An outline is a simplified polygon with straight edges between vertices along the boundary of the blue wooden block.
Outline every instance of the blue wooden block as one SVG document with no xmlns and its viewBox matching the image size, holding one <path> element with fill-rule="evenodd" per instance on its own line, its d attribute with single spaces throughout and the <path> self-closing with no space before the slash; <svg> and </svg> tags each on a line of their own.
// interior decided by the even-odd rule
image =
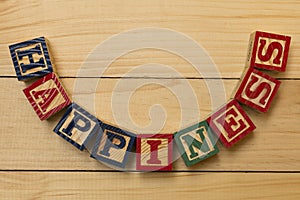
<svg viewBox="0 0 300 200">
<path fill-rule="evenodd" d="M 63 116 L 53 131 L 82 151 L 89 141 L 93 136 L 100 128 L 100 124 L 101 122 L 95 117 L 81 107 L 75 103 L 72 103 L 67 109 L 66 113 Z"/>
<path fill-rule="evenodd" d="M 98 132 L 96 142 L 92 151 L 91 156 L 92 157 L 98 160 L 117 167 L 124 168 L 127 162 L 130 151 L 134 145 L 135 138 L 135 134 L 125 131 L 121 129 L 108 124 L 104 123 L 100 124 L 101 128 Z"/>
<path fill-rule="evenodd" d="M 47 74 L 53 72 L 53 67 L 51 63 L 50 57 L 45 38 L 44 37 L 40 37 L 34 39 L 14 44 L 9 46 L 11 56 L 14 66 L 18 80 L 22 81 L 26 80 L 30 78 L 42 76 Z"/>
</svg>

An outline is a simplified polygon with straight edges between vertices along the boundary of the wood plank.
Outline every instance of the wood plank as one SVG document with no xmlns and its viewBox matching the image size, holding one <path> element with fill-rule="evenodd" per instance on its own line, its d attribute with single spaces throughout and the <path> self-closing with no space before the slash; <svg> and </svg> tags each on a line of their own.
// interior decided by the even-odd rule
<svg viewBox="0 0 300 200">
<path fill-rule="evenodd" d="M 0 172 L 1 187 L 0 188 L 0 199 L 63 199 L 96 199 L 94 198 L 108 199 L 192 199 L 196 197 L 205 197 L 205 199 L 285 199 L 298 199 L 300 196 L 299 185 L 300 187 L 300 174 L 254 173 L 174 173 L 118 173 L 62 172 Z M 195 185 L 190 183 L 198 183 Z"/>
<path fill-rule="evenodd" d="M 1 156 L 0 165 L 1 170 L 19 169 L 38 170 L 105 170 L 109 168 L 90 158 L 87 152 L 81 152 L 52 132 L 54 127 L 63 113 L 59 114 L 47 121 L 41 122 L 31 108 L 22 92 L 26 84 L 11 78 L 0 78 L 1 113 L 0 119 L 1 145 L 0 152 Z M 282 84 L 269 112 L 265 114 L 261 114 L 244 107 L 247 112 L 257 127 L 256 131 L 248 136 L 233 148 L 227 149 L 218 144 L 221 153 L 190 168 L 186 167 L 180 158 L 174 164 L 174 170 L 210 170 L 229 171 L 233 170 L 242 171 L 298 171 L 300 167 L 300 148 L 298 142 L 300 138 L 299 130 L 300 126 L 298 122 L 300 117 L 299 109 L 300 103 L 296 93 L 300 86 L 300 81 L 294 80 L 282 81 Z M 140 88 L 131 96 L 129 109 L 133 119 L 139 126 L 146 126 L 150 121 L 148 113 L 151 106 L 158 103 L 164 106 L 167 119 L 162 129 L 157 132 L 166 133 L 171 133 L 180 129 L 180 122 L 189 126 L 198 120 L 192 117 L 181 120 L 181 111 L 186 111 L 191 117 L 195 110 L 189 108 L 194 105 L 187 105 L 180 110 L 177 97 L 163 87 L 151 84 Z M 96 105 L 97 117 L 105 121 L 115 123 L 112 110 L 112 93 L 121 95 L 129 91 L 132 84 L 141 81 L 138 79 L 101 79 L 100 84 L 97 88 L 96 99 Z M 211 111 L 208 93 L 204 80 L 193 79 L 188 82 L 190 83 L 195 92 L 201 113 L 199 120 L 204 118 Z M 223 80 L 228 97 L 238 81 L 236 80 Z M 72 94 L 75 79 L 63 78 L 62 81 L 68 92 Z M 176 86 L 179 80 L 167 79 L 166 86 L 172 87 Z M 121 80 L 124 87 L 118 90 L 114 86 Z M 126 128 L 135 133 L 137 132 L 124 124 Z M 92 79 L 84 79 L 87 84 Z M 113 107 L 118 107 L 118 104 L 113 104 Z M 158 81 L 154 78 L 153 82 Z"/>
<path fill-rule="evenodd" d="M 267 1 L 244 2 L 236 1 L 227 1 L 225 5 L 222 0 L 212 1 L 207 0 L 201 1 L 195 0 L 187 2 L 183 2 L 179 0 L 155 0 L 150 3 L 145 1 L 131 0 L 122 5 L 116 0 L 94 1 L 82 1 L 78 0 L 70 2 L 58 1 L 33 1 L 27 0 L 20 3 L 16 1 L 3 1 L 0 6 L 1 26 L 0 57 L 1 75 L 10 76 L 15 75 L 8 50 L 8 44 L 28 39 L 42 35 L 49 39 L 50 47 L 58 73 L 62 76 L 77 76 L 78 70 L 88 55 L 96 46 L 110 37 L 123 31 L 144 27 L 159 27 L 166 28 L 180 32 L 190 37 L 205 48 L 218 67 L 222 77 L 240 77 L 245 64 L 249 37 L 251 32 L 255 30 L 262 30 L 291 35 L 293 39 L 286 73 L 279 73 L 279 77 L 300 78 L 299 68 L 300 60 L 296 53 L 300 47 L 300 34 L 298 28 L 300 24 L 300 3 L 296 1 L 287 1 L 275 0 L 271 2 Z M 136 66 L 151 63 L 158 63 L 171 66 L 179 72 L 183 77 L 202 77 L 199 73 L 184 59 L 170 53 L 155 49 L 149 49 L 131 52 L 117 59 L 103 75 L 120 77 L 127 73 Z M 139 71 L 131 74 L 130 76 L 143 76 L 148 73 Z M 157 71 L 156 76 L 171 76 L 167 73 Z M 120 48 L 128 46 L 126 41 L 120 42 Z M 181 47 L 179 41 L 169 41 Z M 187 48 L 190 53 L 194 49 Z"/>
</svg>

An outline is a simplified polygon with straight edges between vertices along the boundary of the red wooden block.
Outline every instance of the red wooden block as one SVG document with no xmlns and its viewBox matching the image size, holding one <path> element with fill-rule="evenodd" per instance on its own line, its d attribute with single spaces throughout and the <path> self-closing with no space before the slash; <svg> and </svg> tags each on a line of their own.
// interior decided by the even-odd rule
<svg viewBox="0 0 300 200">
<path fill-rule="evenodd" d="M 248 58 L 248 66 L 253 67 L 264 69 L 285 72 L 286 68 L 291 37 L 289 36 L 282 35 L 264 32 L 258 31 L 252 33 L 250 37 L 249 49 Z"/>
<path fill-rule="evenodd" d="M 46 119 L 70 104 L 71 102 L 67 94 L 54 73 L 51 73 L 38 80 L 28 87 L 23 90 L 24 93 L 28 100 L 39 117 L 42 120 Z"/>
<path fill-rule="evenodd" d="M 249 68 L 242 81 L 236 93 L 234 98 L 243 103 L 261 112 L 267 112 L 267 111 L 270 107 L 271 103 L 275 96 L 281 83 L 281 82 L 270 76 L 266 74 L 252 68 Z"/>
<path fill-rule="evenodd" d="M 156 134 L 154 135 L 148 134 L 137 135 L 136 154 L 136 168 L 137 170 L 148 171 L 165 171 L 172 170 L 172 142 L 173 134 Z"/>
<path fill-rule="evenodd" d="M 256 127 L 236 100 L 232 100 L 208 118 L 207 121 L 209 125 L 213 131 L 219 138 L 223 145 L 227 147 L 230 147 L 237 142 L 243 138 L 248 134 L 253 131 Z"/>
</svg>

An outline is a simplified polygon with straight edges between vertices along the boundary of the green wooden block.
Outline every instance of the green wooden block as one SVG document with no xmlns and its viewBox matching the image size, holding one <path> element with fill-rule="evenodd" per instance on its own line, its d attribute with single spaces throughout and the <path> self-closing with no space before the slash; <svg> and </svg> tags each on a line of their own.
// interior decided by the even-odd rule
<svg viewBox="0 0 300 200">
<path fill-rule="evenodd" d="M 174 135 L 175 141 L 178 147 L 180 153 L 185 163 L 188 167 L 197 163 L 218 153 L 220 151 L 217 147 L 216 142 L 212 134 L 212 131 L 206 121 L 201 122 L 180 131 L 175 133 Z"/>
</svg>

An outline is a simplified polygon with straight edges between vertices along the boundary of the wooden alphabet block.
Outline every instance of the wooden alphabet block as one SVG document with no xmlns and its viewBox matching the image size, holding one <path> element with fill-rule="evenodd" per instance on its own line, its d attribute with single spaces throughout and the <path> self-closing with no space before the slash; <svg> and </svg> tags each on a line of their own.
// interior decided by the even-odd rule
<svg viewBox="0 0 300 200">
<path fill-rule="evenodd" d="M 142 134 L 137 136 L 136 149 L 136 168 L 137 170 L 146 171 L 167 171 L 172 170 L 172 144 L 173 134 L 157 134 L 153 135 L 149 134 Z"/>
<path fill-rule="evenodd" d="M 223 145 L 227 147 L 230 147 L 237 142 L 243 138 L 248 134 L 253 131 L 256 127 L 236 100 L 232 100 L 208 118 L 207 121 L 209 125 L 213 131 L 219 138 Z"/>
<path fill-rule="evenodd" d="M 30 103 L 38 116 L 42 120 L 46 119 L 54 114 L 64 108 L 68 106 L 71 102 L 67 94 L 54 73 L 51 73 L 38 80 L 28 87 L 23 90 L 24 93 Z"/>
<path fill-rule="evenodd" d="M 219 151 L 213 136 L 211 130 L 206 121 L 204 121 L 187 128 L 175 133 L 174 136 L 178 149 L 185 163 L 188 167 L 193 165 L 197 163 L 218 153 Z"/>
<path fill-rule="evenodd" d="M 72 103 L 68 108 L 66 112 L 61 119 L 53 131 L 76 147 L 81 150 L 83 150 L 90 138 L 99 130 L 100 126 L 100 121 L 95 117 L 81 107 L 75 103 Z"/>
<path fill-rule="evenodd" d="M 45 38 L 44 37 L 40 37 L 34 39 L 10 45 L 9 47 L 11 56 L 14 66 L 18 80 L 21 81 L 31 78 L 45 75 L 53 72 L 53 68 L 51 62 L 50 57 Z"/>
<path fill-rule="evenodd" d="M 281 82 L 270 76 L 255 69 L 251 68 L 249 68 L 242 81 L 236 93 L 234 98 L 238 100 L 238 101 L 247 105 L 261 112 L 267 112 L 276 94 L 281 83 Z"/>
<path fill-rule="evenodd" d="M 135 134 L 122 130 L 121 129 L 108 124 L 102 123 L 101 128 L 98 132 L 96 141 L 92 151 L 91 156 L 97 160 L 101 161 L 110 165 L 116 166 L 121 168 L 125 168 L 130 152 L 134 144 L 135 138 Z"/>
<path fill-rule="evenodd" d="M 250 37 L 249 49 L 247 62 L 249 67 L 254 67 L 268 70 L 272 70 L 284 72 L 286 69 L 291 38 L 290 36 L 281 35 L 277 34 L 270 33 L 257 31 L 252 33 Z"/>
</svg>

